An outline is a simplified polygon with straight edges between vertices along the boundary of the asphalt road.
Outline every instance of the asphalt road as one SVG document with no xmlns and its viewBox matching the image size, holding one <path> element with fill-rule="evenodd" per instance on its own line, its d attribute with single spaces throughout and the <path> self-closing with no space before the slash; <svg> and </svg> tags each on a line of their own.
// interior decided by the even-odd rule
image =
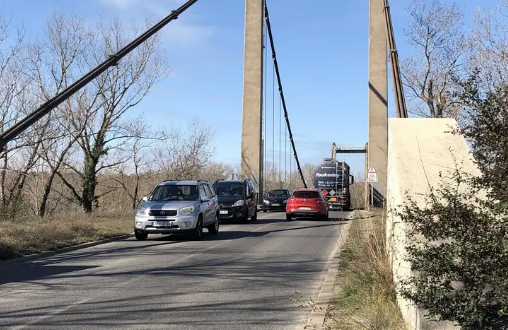
<svg viewBox="0 0 508 330">
<path fill-rule="evenodd" d="M 226 330 L 231 329 L 299 329 L 309 316 L 310 308 L 298 307 L 298 303 L 316 297 L 330 259 L 336 251 L 344 221 L 333 221 L 300 220 L 285 222 L 283 213 L 259 213 L 259 221 L 246 224 L 221 224 L 218 237 L 204 235 L 203 240 L 196 242 L 174 237 L 154 235 L 142 242 L 131 239 L 114 242 L 22 264 L 0 268 L 0 329 L 180 329 Z M 339 217 L 352 217 L 351 212 Z M 338 211 L 330 215 L 339 216 Z"/>
</svg>

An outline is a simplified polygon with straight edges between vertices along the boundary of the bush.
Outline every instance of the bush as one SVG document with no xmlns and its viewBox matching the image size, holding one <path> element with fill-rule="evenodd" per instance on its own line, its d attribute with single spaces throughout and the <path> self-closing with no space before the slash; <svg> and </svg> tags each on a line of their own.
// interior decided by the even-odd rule
<svg viewBox="0 0 508 330">
<path fill-rule="evenodd" d="M 411 243 L 406 247 L 412 268 L 416 275 L 401 283 L 400 294 L 428 310 L 429 315 L 441 320 L 455 321 L 465 329 L 508 329 L 508 256 L 507 239 L 508 217 L 497 208 L 492 208 L 491 201 L 479 199 L 474 188 L 461 193 L 462 188 L 470 187 L 471 183 L 458 169 L 453 175 L 454 185 L 444 185 L 427 196 L 425 206 L 420 208 L 412 199 L 404 206 L 400 215 L 409 226 L 408 239 Z"/>
<path fill-rule="evenodd" d="M 427 310 L 429 317 L 457 322 L 464 330 L 499 329 L 508 329 L 508 181 L 505 177 L 508 173 L 508 99 L 508 86 L 498 86 L 494 91 L 481 92 L 478 71 L 469 79 L 462 83 L 459 97 L 465 106 L 466 123 L 460 131 L 470 144 L 475 161 L 482 174 L 478 177 L 468 177 L 457 168 L 452 175 L 450 183 L 446 183 L 426 196 L 425 206 L 420 206 L 410 198 L 398 213 L 409 226 L 407 256 L 415 275 L 401 283 L 400 293 Z"/>
</svg>

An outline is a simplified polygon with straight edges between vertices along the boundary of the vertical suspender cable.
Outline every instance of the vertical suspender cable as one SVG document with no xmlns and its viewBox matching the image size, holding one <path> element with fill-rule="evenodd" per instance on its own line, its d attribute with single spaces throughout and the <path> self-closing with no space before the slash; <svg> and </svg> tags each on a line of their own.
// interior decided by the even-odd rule
<svg viewBox="0 0 508 330">
<path fill-rule="evenodd" d="M 265 16 L 272 53 L 272 57 L 274 64 L 275 71 L 276 71 L 279 89 L 281 99 L 289 135 L 289 137 L 294 153 L 295 162 L 297 167 L 303 184 L 305 188 L 308 188 L 302 171 L 300 165 L 292 134 L 285 101 L 282 86 L 281 80 L 278 68 L 278 64 L 277 62 L 276 55 L 271 27 L 268 10 L 266 3 L 265 4 Z"/>
<path fill-rule="evenodd" d="M 272 179 L 276 180 L 277 176 L 276 175 L 276 171 L 275 150 L 275 95 L 275 69 L 273 65 L 272 66 L 272 158 L 273 166 L 272 164 L 274 178 Z"/>
<path fill-rule="evenodd" d="M 279 177 L 279 183 L 282 184 L 282 164 L 281 160 L 282 148 L 282 143 L 281 145 L 282 139 L 282 108 L 280 100 L 279 103 L 279 148 L 278 152 L 279 158 L 279 171 L 278 169 Z M 283 188 L 282 186 L 279 188 Z"/>
<path fill-rule="evenodd" d="M 290 156 L 289 161 L 289 174 L 290 188 L 293 189 L 292 180 L 292 159 Z M 290 154 L 292 149 L 291 146 L 290 144 L 290 146 Z"/>
<path fill-rule="evenodd" d="M 265 190 L 266 182 L 267 156 L 267 146 L 266 148 L 267 142 L 267 61 L 267 56 L 268 52 L 267 45 L 267 29 L 265 23 L 264 30 L 264 40 L 263 49 L 264 53 L 263 68 L 264 73 L 263 74 L 264 103 L 263 116 L 264 133 L 263 142 L 263 190 Z"/>
<path fill-rule="evenodd" d="M 284 132 L 284 181 L 287 186 L 287 127 L 285 127 Z"/>
</svg>

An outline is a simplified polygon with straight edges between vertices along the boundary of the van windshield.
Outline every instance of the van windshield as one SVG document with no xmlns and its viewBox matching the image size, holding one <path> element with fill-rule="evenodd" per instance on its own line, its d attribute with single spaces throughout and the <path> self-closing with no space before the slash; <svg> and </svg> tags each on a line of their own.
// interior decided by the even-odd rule
<svg viewBox="0 0 508 330">
<path fill-rule="evenodd" d="M 267 193 L 267 196 L 272 197 L 286 197 L 290 195 L 288 191 L 286 190 L 272 190 Z"/>
<path fill-rule="evenodd" d="M 245 190 L 244 185 L 240 184 L 214 184 L 213 187 L 218 196 L 223 197 L 242 197 L 244 196 L 244 192 Z"/>
</svg>

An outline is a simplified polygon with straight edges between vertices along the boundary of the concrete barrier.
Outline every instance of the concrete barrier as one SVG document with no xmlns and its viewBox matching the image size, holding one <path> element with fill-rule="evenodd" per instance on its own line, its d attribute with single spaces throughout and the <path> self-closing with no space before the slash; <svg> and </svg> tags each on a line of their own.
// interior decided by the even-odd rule
<svg viewBox="0 0 508 330">
<path fill-rule="evenodd" d="M 444 174 L 453 172 L 456 168 L 456 164 L 460 164 L 464 172 L 472 174 L 480 174 L 474 162 L 463 136 L 450 134 L 452 130 L 458 127 L 455 119 L 431 118 L 391 118 L 389 122 L 388 157 L 387 207 L 388 213 L 386 225 L 387 246 L 392 263 L 394 280 L 396 283 L 410 275 L 411 271 L 409 263 L 404 260 L 406 252 L 405 247 L 407 239 L 405 234 L 407 230 L 406 225 L 392 212 L 405 202 L 407 194 L 421 206 L 424 202 L 424 195 L 430 192 L 430 187 L 439 187 L 443 180 L 439 177 L 440 171 Z M 432 322 L 424 318 L 425 312 L 407 300 L 398 296 L 398 303 L 405 321 L 411 330 L 452 329 L 461 329 L 450 322 Z"/>
</svg>

